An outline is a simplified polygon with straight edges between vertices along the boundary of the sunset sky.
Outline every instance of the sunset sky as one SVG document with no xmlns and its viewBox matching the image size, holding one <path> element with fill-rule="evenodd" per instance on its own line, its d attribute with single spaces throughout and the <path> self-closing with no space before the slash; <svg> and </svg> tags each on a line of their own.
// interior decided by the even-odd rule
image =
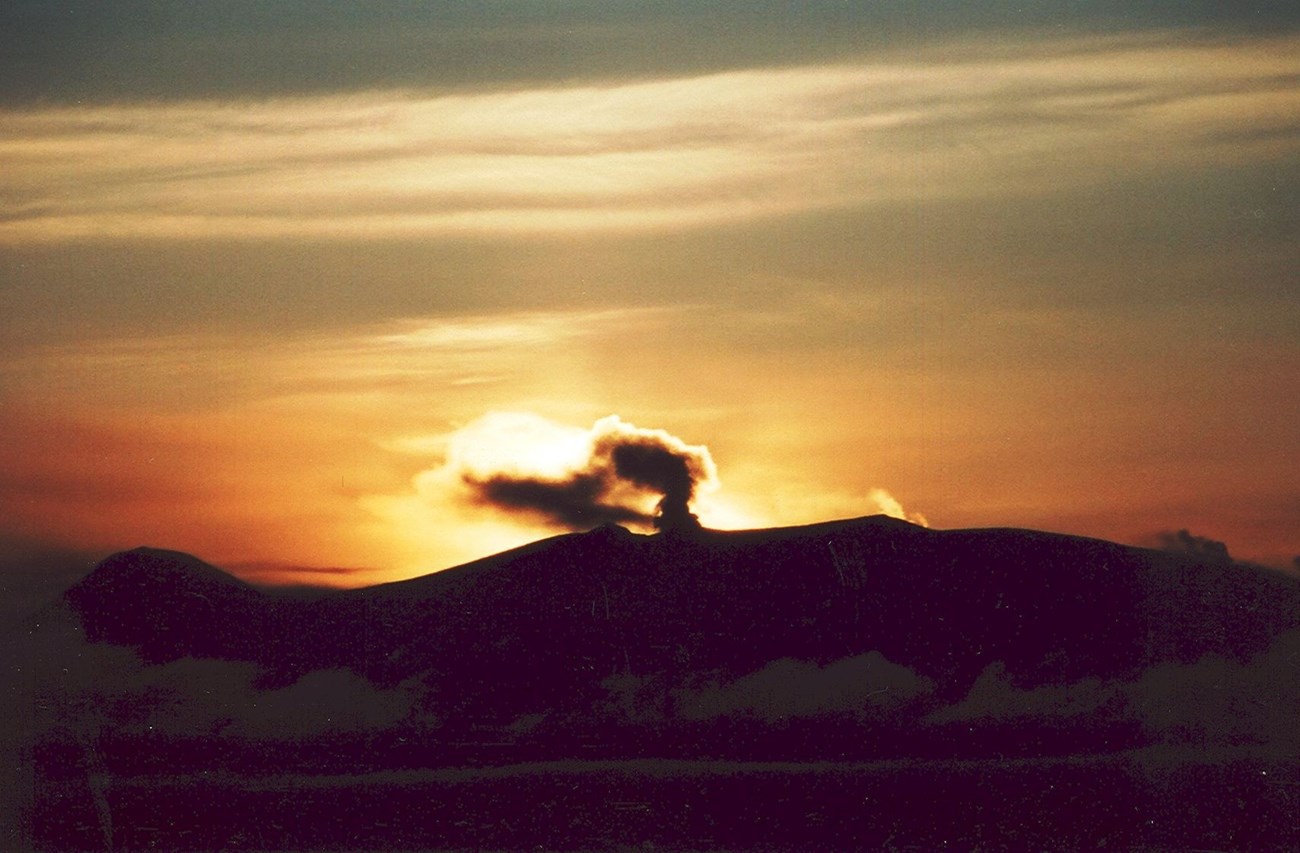
<svg viewBox="0 0 1300 853">
<path fill-rule="evenodd" d="M 142 544 L 188 551 L 256 580 L 358 584 L 423 574 L 559 531 L 542 517 L 485 506 L 464 489 L 467 459 L 545 471 L 580 451 L 602 417 L 706 447 L 718 476 L 695 496 L 701 521 L 717 528 L 793 524 L 891 511 L 941 527 L 1026 526 L 1150 546 L 1179 528 L 1226 543 L 1234 556 L 1287 567 L 1300 548 L 1300 17 L 1292 3 L 788 3 L 460 2 L 10 2 L 0 13 L 0 545 L 34 566 L 44 553 L 96 555 Z"/>
</svg>

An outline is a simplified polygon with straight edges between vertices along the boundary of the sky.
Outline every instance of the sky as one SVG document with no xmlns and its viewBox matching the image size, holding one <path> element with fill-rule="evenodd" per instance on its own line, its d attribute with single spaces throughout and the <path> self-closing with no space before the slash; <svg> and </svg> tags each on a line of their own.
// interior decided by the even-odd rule
<svg viewBox="0 0 1300 853">
<path fill-rule="evenodd" d="M 960 3 L 290 2 L 13 2 L 0 9 L 0 526 L 0 573 L 20 592 L 25 572 L 84 573 L 86 559 L 142 544 L 187 551 L 258 582 L 364 584 L 423 574 L 577 526 L 587 517 L 510 499 L 483 484 L 580 478 L 613 519 L 653 517 L 657 481 L 626 474 L 599 443 L 611 426 L 691 460 L 691 509 L 707 527 L 797 524 L 886 512 L 941 528 L 1023 526 L 1155 547 L 1177 530 L 1226 544 L 1234 557 L 1288 568 L 1300 549 L 1300 15 L 1290 3 Z"/>
</svg>

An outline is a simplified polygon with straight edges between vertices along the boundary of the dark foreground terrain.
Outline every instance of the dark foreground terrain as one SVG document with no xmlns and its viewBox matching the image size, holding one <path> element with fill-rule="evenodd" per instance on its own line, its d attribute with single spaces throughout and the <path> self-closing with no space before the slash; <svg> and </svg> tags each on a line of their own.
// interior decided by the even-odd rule
<svg viewBox="0 0 1300 853">
<path fill-rule="evenodd" d="M 1075 849 L 1222 850 L 1295 849 L 1297 790 L 1300 778 L 1295 762 L 1266 757 L 1215 759 L 1193 753 L 1148 753 L 1036 760 L 756 763 L 645 760 L 556 762 L 348 775 L 247 777 L 220 773 L 185 777 L 125 777 L 107 783 L 102 795 L 113 822 L 105 828 L 86 809 L 86 795 L 75 780 L 46 783 L 38 818 L 48 847 L 127 850 L 550 850 L 670 849 L 681 850 L 894 849 Z"/>
<path fill-rule="evenodd" d="M 112 556 L 6 644 L 6 694 L 19 725 L 2 737 L 11 772 L 4 786 L 5 849 L 80 850 L 818 849 L 1297 849 L 1300 840 L 1300 584 L 1281 575 L 1229 562 L 1023 530 L 934 531 L 875 517 L 799 528 L 638 536 L 615 526 L 551 539 L 453 570 L 382 587 L 319 595 L 267 595 L 190 556 L 145 548 Z"/>
</svg>

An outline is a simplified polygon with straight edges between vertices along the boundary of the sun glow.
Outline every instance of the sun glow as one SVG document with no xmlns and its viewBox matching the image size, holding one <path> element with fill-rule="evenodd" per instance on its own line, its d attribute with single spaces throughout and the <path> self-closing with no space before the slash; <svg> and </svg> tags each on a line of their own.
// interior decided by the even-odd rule
<svg viewBox="0 0 1300 853">
<path fill-rule="evenodd" d="M 877 513 L 952 526 L 1013 524 L 1140 542 L 1155 531 L 1188 527 L 1230 542 L 1239 555 L 1289 566 L 1294 558 L 1297 370 L 1295 196 L 1300 35 L 1153 29 L 1122 34 L 1014 33 L 909 48 L 792 54 L 773 64 L 663 67 L 660 72 L 484 80 L 466 87 L 373 80 L 364 86 L 245 92 L 184 88 L 171 97 L 5 101 L 0 112 L 0 536 L 97 553 L 144 544 L 190 551 L 212 562 L 360 583 L 330 566 L 424 574 L 560 532 L 612 522 L 650 533 L 669 494 L 677 519 L 723 529 L 798 524 Z"/>
<path fill-rule="evenodd" d="M 582 468 L 590 454 L 590 436 L 586 430 L 556 423 L 531 413 L 490 413 L 468 427 L 453 434 L 447 443 L 447 466 L 470 473 L 493 472 L 528 473 L 544 479 L 559 480 Z"/>
<path fill-rule="evenodd" d="M 436 553 L 448 565 L 484 556 L 554 534 L 615 522 L 641 533 L 655 532 L 661 502 L 684 501 L 705 528 L 740 529 L 766 526 L 771 521 L 734 497 L 721 494 L 717 473 L 706 446 L 688 444 L 664 430 L 638 428 L 613 415 L 598 420 L 589 428 L 580 428 L 525 412 L 494 412 L 477 419 L 446 435 L 404 438 L 399 445 L 408 452 L 432 455 L 439 461 L 414 476 L 409 492 L 362 497 L 361 506 L 372 516 L 376 528 L 388 531 L 398 553 L 399 572 L 412 574 L 431 570 L 430 556 Z"/>
<path fill-rule="evenodd" d="M 771 519 L 752 507 L 746 506 L 743 500 L 733 496 L 713 492 L 700 495 L 692 505 L 692 509 L 696 512 L 702 525 L 707 528 L 719 530 L 740 530 L 761 528 L 769 526 L 773 523 Z"/>
</svg>

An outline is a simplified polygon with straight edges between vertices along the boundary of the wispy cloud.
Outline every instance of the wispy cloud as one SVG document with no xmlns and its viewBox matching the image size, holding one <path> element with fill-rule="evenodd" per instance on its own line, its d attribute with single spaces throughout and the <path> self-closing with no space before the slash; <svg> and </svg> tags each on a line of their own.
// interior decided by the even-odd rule
<svg viewBox="0 0 1300 853">
<path fill-rule="evenodd" d="M 649 329 L 676 316 L 681 308 L 627 308 L 599 310 L 510 312 L 500 314 L 405 318 L 336 332 L 304 332 L 289 336 L 260 334 L 233 336 L 202 332 L 30 346 L 8 354 L 0 366 L 0 385 L 37 391 L 46 399 L 92 400 L 109 405 L 135 405 L 146 399 L 173 408 L 308 395 L 346 396 L 352 393 L 374 394 L 416 388 L 494 384 L 533 369 L 540 354 L 594 340 L 624 336 L 628 328 Z"/>
<path fill-rule="evenodd" d="M 407 90 L 251 102 L 201 102 L 10 110 L 0 114 L 0 240 L 11 243 L 84 237 L 367 236 L 661 229 L 918 196 L 959 196 L 1036 192 L 1064 183 L 1104 180 L 1120 162 L 1129 170 L 1222 163 L 1293 153 L 1300 144 L 1300 63 L 1296 37 L 1211 42 L 1167 33 L 1136 40 L 1025 43 L 931 54 L 905 61 L 766 69 L 600 85 L 449 95 Z"/>
</svg>

